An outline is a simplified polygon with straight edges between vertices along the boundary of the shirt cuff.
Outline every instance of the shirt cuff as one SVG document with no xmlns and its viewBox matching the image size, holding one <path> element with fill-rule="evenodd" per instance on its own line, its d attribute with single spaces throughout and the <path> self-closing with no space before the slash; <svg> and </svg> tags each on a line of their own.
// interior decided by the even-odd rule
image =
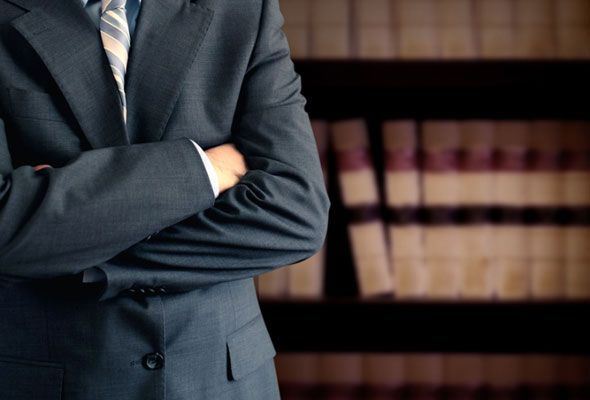
<svg viewBox="0 0 590 400">
<path fill-rule="evenodd" d="M 82 282 L 85 283 L 89 283 L 102 281 L 106 279 L 106 275 L 103 270 L 97 267 L 92 267 L 92 268 L 84 270 L 83 273 L 83 277 Z"/>
<path fill-rule="evenodd" d="M 206 154 L 203 150 L 197 143 L 190 139 L 193 144 L 199 153 L 204 164 L 209 178 L 210 183 L 214 193 L 214 197 L 217 198 L 219 194 L 219 188 L 218 177 L 216 172 L 211 162 Z"/>
</svg>

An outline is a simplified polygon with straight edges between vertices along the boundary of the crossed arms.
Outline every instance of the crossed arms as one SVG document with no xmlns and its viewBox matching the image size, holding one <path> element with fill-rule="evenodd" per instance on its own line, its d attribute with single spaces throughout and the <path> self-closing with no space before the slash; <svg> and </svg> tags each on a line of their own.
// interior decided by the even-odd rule
<svg viewBox="0 0 590 400">
<path fill-rule="evenodd" d="M 309 118 L 304 110 L 305 100 L 300 93 L 300 79 L 293 69 L 277 0 L 264 0 L 258 38 L 244 79 L 232 128 L 234 145 L 244 156 L 249 169 L 234 186 L 214 198 L 208 185 L 206 170 L 188 138 L 98 149 L 83 152 L 63 168 L 48 168 L 37 171 L 28 166 L 13 168 L 6 140 L 5 127 L 0 114 L 0 276 L 26 279 L 45 278 L 77 273 L 96 265 L 106 273 L 109 287 L 101 299 L 112 297 L 120 290 L 135 284 L 164 284 L 182 290 L 253 276 L 279 266 L 294 263 L 309 257 L 319 249 L 325 237 L 330 203 L 325 188 Z M 150 241 L 141 241 L 147 236 L 158 231 Z"/>
</svg>

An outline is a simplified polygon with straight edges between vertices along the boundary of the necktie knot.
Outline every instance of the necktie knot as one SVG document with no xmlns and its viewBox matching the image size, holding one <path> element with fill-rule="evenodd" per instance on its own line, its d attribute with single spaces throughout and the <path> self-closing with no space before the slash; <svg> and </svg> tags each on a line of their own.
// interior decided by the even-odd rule
<svg viewBox="0 0 590 400">
<path fill-rule="evenodd" d="M 104 13 L 110 10 L 125 8 L 126 4 L 126 0 L 102 0 L 102 13 Z"/>
</svg>

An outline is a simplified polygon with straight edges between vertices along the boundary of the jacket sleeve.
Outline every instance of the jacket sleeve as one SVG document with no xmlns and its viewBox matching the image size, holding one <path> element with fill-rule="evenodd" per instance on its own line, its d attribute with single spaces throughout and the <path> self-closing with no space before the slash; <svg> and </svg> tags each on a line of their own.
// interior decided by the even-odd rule
<svg viewBox="0 0 590 400">
<path fill-rule="evenodd" d="M 115 147 L 86 151 L 63 167 L 46 169 L 36 172 L 30 165 L 13 168 L 3 120 L 0 115 L 0 278 L 22 279 L 37 278 L 50 278 L 79 272 L 109 259 L 156 231 L 174 224 L 212 205 L 214 200 L 204 165 L 189 140 L 185 138 L 164 142 Z"/>
<path fill-rule="evenodd" d="M 308 258 L 319 250 L 326 236 L 330 203 L 323 178 L 318 152 L 309 117 L 304 108 L 306 101 L 301 92 L 300 76 L 295 72 L 286 37 L 281 28 L 284 20 L 279 8 L 278 0 L 263 0 L 258 36 L 244 79 L 232 128 L 234 144 L 244 156 L 249 170 L 234 187 L 220 194 L 212 207 L 160 232 L 149 240 L 140 243 L 98 267 L 106 273 L 108 285 L 101 299 L 106 299 L 131 286 L 166 286 L 172 290 L 188 290 L 225 281 L 252 277 L 277 267 L 294 263 Z"/>
</svg>

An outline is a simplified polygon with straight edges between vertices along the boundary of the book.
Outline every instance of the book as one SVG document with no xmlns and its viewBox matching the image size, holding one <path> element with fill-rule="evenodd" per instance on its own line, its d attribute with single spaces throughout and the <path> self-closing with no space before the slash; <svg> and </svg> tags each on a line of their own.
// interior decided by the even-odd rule
<svg viewBox="0 0 590 400">
<path fill-rule="evenodd" d="M 310 257 L 298 263 L 291 265 L 288 269 L 288 292 L 291 297 L 306 298 L 319 298 L 323 296 L 324 277 L 326 257 L 326 243 L 324 243 L 320 250 Z M 312 119 L 311 122 L 313 132 L 315 137 L 324 178 L 327 186 L 328 180 L 328 168 L 327 155 L 329 143 L 328 123 L 324 120 Z"/>
<path fill-rule="evenodd" d="M 314 58 L 335 58 L 339 59 L 346 58 L 350 58 L 352 53 L 351 44 L 351 9 L 349 0 L 323 0 L 321 1 L 311 1 L 311 37 L 310 56 Z"/>
<path fill-rule="evenodd" d="M 515 20 L 515 28 L 514 39 L 515 51 L 514 56 L 518 58 L 537 59 L 550 58 L 554 58 L 556 53 L 554 0 L 514 0 Z"/>
<path fill-rule="evenodd" d="M 590 293 L 590 224 L 589 212 L 590 202 L 590 123 L 582 121 L 563 121 L 561 125 L 562 129 L 562 144 L 564 149 L 561 168 L 562 192 L 561 202 L 569 214 L 569 220 L 564 229 L 565 273 L 565 297 L 571 299 L 590 299 Z"/>
<path fill-rule="evenodd" d="M 310 35 L 311 29 L 310 24 L 311 0 L 280 0 L 280 8 L 284 18 L 284 23 L 282 28 L 287 37 L 290 50 L 290 54 L 293 59 L 301 59 L 308 58 L 310 54 Z"/>
<path fill-rule="evenodd" d="M 550 354 L 528 354 L 523 359 L 523 376 L 522 383 L 526 389 L 527 394 L 527 398 L 540 399 L 546 399 L 555 398 L 557 393 L 555 389 L 558 381 L 557 366 L 557 356 Z"/>
<path fill-rule="evenodd" d="M 409 120 L 394 121 L 383 121 L 382 128 L 382 135 L 384 155 L 384 185 L 387 211 L 388 234 L 391 266 L 395 280 L 395 293 L 399 298 L 420 297 L 424 296 L 426 287 L 426 274 L 423 256 L 423 230 L 419 217 L 419 212 L 421 201 L 420 172 L 418 162 L 418 148 L 417 125 L 415 121 Z"/>
<path fill-rule="evenodd" d="M 392 13 L 390 0 L 353 0 L 353 28 L 355 40 L 354 45 L 357 57 L 363 59 L 389 59 L 394 57 L 394 38 L 392 26 Z"/>
<path fill-rule="evenodd" d="M 556 367 L 557 373 L 556 382 L 562 393 L 565 393 L 565 398 L 579 400 L 590 398 L 590 358 L 582 355 L 557 355 Z"/>
<path fill-rule="evenodd" d="M 422 126 L 422 156 L 423 168 L 422 183 L 423 203 L 427 211 L 424 229 L 424 257 L 427 273 L 427 297 L 443 299 L 458 298 L 460 290 L 460 230 L 456 220 L 456 213 L 460 198 L 460 181 L 458 176 L 460 140 L 460 131 L 457 121 L 425 121 Z"/>
<path fill-rule="evenodd" d="M 435 11 L 437 19 L 436 26 L 438 30 L 438 34 L 440 57 L 444 59 L 473 59 L 477 57 L 475 38 L 475 27 L 473 19 L 473 2 L 470 0 L 437 0 L 435 3 Z"/>
<path fill-rule="evenodd" d="M 407 398 L 412 400 L 425 399 L 435 399 L 440 398 L 442 394 L 443 376 L 443 357 L 441 354 L 427 353 L 421 354 L 417 353 L 405 354 L 405 371 Z"/>
<path fill-rule="evenodd" d="M 443 356 L 443 384 L 446 394 L 445 398 L 449 400 L 476 399 L 481 391 L 484 381 L 484 357 L 479 354 L 465 354 L 451 353 Z"/>
<path fill-rule="evenodd" d="M 491 355 L 486 355 L 483 362 L 484 366 L 484 384 L 489 388 L 487 397 L 491 400 L 496 400 L 517 399 L 522 397 L 521 390 L 523 374 L 523 360 L 525 356 L 514 354 L 495 354 Z"/>
<path fill-rule="evenodd" d="M 384 223 L 381 211 L 381 202 L 376 175 L 370 151 L 370 142 L 366 124 L 363 119 L 349 119 L 332 122 L 331 127 L 331 135 L 333 147 L 336 154 L 336 161 L 338 172 L 338 182 L 343 205 L 346 209 L 348 223 L 347 228 L 360 293 L 362 297 L 393 293 L 393 278 L 390 272 L 390 267 Z"/>
<path fill-rule="evenodd" d="M 346 400 L 361 399 L 363 384 L 363 358 L 361 353 L 323 353 L 319 355 L 320 369 L 320 382 L 321 394 L 319 398 L 329 400 Z"/>
<path fill-rule="evenodd" d="M 403 354 L 373 353 L 365 353 L 363 356 L 363 380 L 365 388 L 363 399 L 370 400 L 380 400 L 402 398 L 405 381 L 405 367 Z"/>
<path fill-rule="evenodd" d="M 503 59 L 512 58 L 515 54 L 513 45 L 515 32 L 514 31 L 514 19 L 513 4 L 512 0 L 475 0 L 474 4 L 475 24 L 478 30 L 476 35 L 477 41 L 477 46 L 479 57 L 485 59 Z"/>
<path fill-rule="evenodd" d="M 258 275 L 256 285 L 259 299 L 285 298 L 288 293 L 288 278 L 289 274 L 288 270 L 289 266 L 282 266 L 262 274 Z"/>
<path fill-rule="evenodd" d="M 436 11 L 434 5 L 434 0 L 394 0 L 394 11 L 395 19 L 394 28 L 398 39 L 397 43 L 398 57 L 402 59 L 430 59 L 439 58 L 440 54 L 440 50 L 438 45 L 436 23 Z"/>
<path fill-rule="evenodd" d="M 556 121 L 537 120 L 530 123 L 530 163 L 527 174 L 527 203 L 531 210 L 529 218 L 527 232 L 529 248 L 531 281 L 530 288 L 532 297 L 542 299 L 555 299 L 562 298 L 564 294 L 565 282 L 563 228 L 559 223 L 557 211 L 561 203 L 562 179 L 560 168 L 561 147 L 560 142 L 560 124 Z"/>
<path fill-rule="evenodd" d="M 495 258 L 495 296 L 501 300 L 525 299 L 529 297 L 529 285 L 530 279 L 528 243 L 524 208 L 527 203 L 527 164 L 529 144 L 529 125 L 523 121 L 497 121 L 495 125 L 495 150 L 496 154 L 493 189 L 494 196 L 493 204 L 498 211 L 497 220 L 493 228 L 493 242 Z"/>
<path fill-rule="evenodd" d="M 590 58 L 590 3 L 586 0 L 559 0 L 555 2 L 556 25 L 557 57 L 564 59 L 586 59 Z"/>
<path fill-rule="evenodd" d="M 304 400 L 317 398 L 318 394 L 320 379 L 320 369 L 319 354 L 311 352 L 291 353 L 285 353 L 279 352 L 275 358 L 275 366 L 281 394 L 282 400 Z"/>
<path fill-rule="evenodd" d="M 584 210 L 584 221 L 573 221 L 572 225 L 567 227 L 564 240 L 565 242 L 565 276 L 565 297 L 569 299 L 590 299 L 590 250 L 588 244 L 590 241 L 590 230 L 589 225 L 588 210 Z"/>
<path fill-rule="evenodd" d="M 458 178 L 460 182 L 459 191 L 459 201 L 463 215 L 459 232 L 460 256 L 460 297 L 468 299 L 481 299 L 492 298 L 494 293 L 494 279 L 495 273 L 492 240 L 493 228 L 491 214 L 491 207 L 494 195 L 493 190 L 494 177 L 493 173 L 494 163 L 494 126 L 491 121 L 475 120 L 470 120 L 460 123 L 461 145 L 462 154 Z"/>
</svg>

